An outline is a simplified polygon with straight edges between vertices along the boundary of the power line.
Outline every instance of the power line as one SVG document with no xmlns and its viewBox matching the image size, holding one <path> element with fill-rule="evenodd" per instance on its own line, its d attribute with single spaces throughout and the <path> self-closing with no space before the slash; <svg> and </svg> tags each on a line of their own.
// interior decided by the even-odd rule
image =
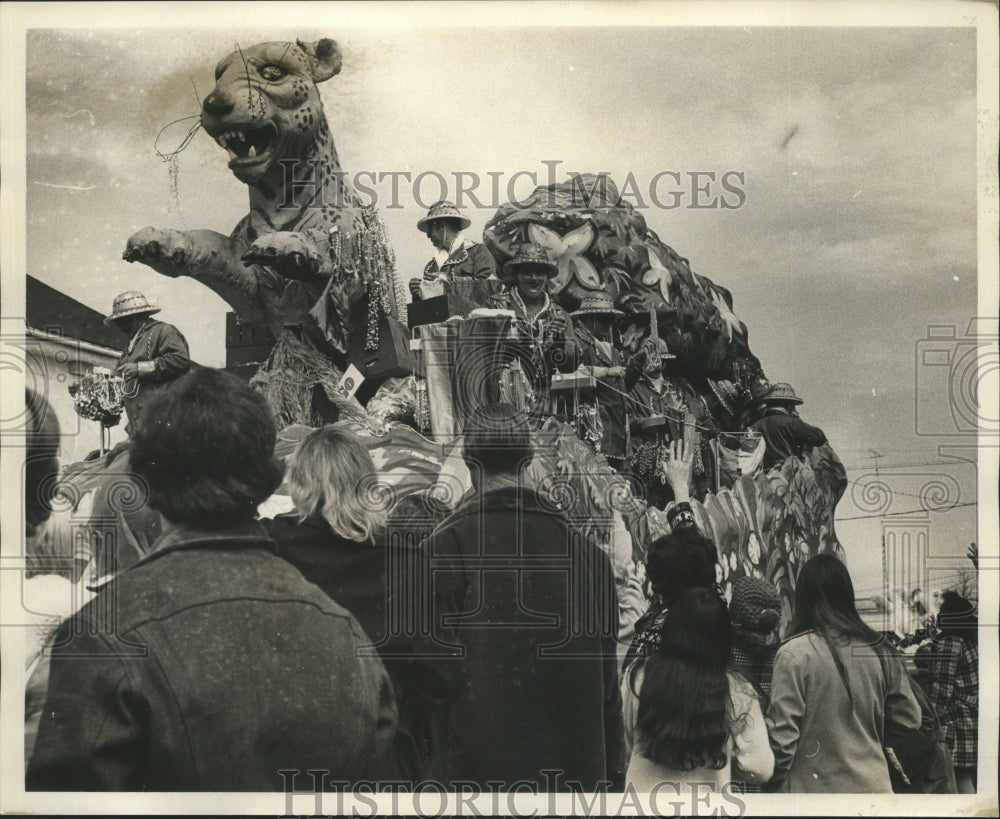
<svg viewBox="0 0 1000 819">
<path fill-rule="evenodd" d="M 912 449 L 902 448 L 895 448 L 890 451 L 896 453 L 903 452 L 914 452 L 923 454 L 927 454 L 928 448 L 926 446 Z M 851 452 L 871 452 L 871 447 L 853 448 L 845 448 L 838 446 L 836 451 Z"/>
<path fill-rule="evenodd" d="M 950 466 L 973 465 L 974 461 L 958 459 L 956 460 L 929 462 L 906 464 L 880 464 L 880 469 L 893 469 L 928 466 Z M 871 464 L 863 465 L 844 465 L 845 470 L 853 470 L 872 469 L 875 467 Z"/>
<path fill-rule="evenodd" d="M 928 591 L 932 589 L 944 587 L 954 584 L 961 583 L 964 579 L 959 569 L 948 575 L 937 572 L 927 572 L 927 585 L 922 585 L 919 579 L 905 583 L 901 582 L 897 585 L 890 586 L 890 592 L 902 589 L 908 592 L 918 588 L 922 591 Z M 875 596 L 882 596 L 885 586 L 867 586 L 865 587 L 855 587 L 855 597 L 859 598 Z"/>
<path fill-rule="evenodd" d="M 835 518 L 835 522 L 854 520 L 906 515 L 929 512 L 944 512 L 963 507 L 978 506 L 978 502 L 967 502 L 954 504 L 940 509 L 925 509 L 923 508 L 899 512 L 883 513 L 878 513 L 867 515 L 855 516 L 840 518 Z"/>
<path fill-rule="evenodd" d="M 923 495 L 906 492 L 887 487 L 890 494 L 916 498 L 922 500 L 926 497 Z M 862 483 L 858 480 L 848 480 L 849 485 L 865 488 L 867 486 L 877 486 L 879 479 L 878 472 L 876 469 L 876 483 L 872 484 Z M 855 503 L 855 505 L 860 506 L 860 504 Z M 951 507 L 942 507 L 946 509 Z"/>
</svg>

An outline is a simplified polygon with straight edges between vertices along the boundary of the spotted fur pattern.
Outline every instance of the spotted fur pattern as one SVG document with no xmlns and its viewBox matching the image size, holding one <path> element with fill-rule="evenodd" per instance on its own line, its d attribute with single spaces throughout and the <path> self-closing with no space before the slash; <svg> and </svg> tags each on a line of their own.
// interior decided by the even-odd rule
<svg viewBox="0 0 1000 819">
<path fill-rule="evenodd" d="M 335 229 L 348 238 L 364 227 L 362 206 L 342 171 L 317 85 L 340 72 L 341 53 L 336 41 L 325 39 L 313 43 L 269 42 L 236 49 L 217 63 L 214 87 L 202 103 L 201 123 L 206 133 L 228 152 L 230 171 L 249 188 L 250 210 L 228 237 L 211 231 L 184 231 L 143 228 L 129 239 L 123 258 L 144 263 L 166 276 L 193 276 L 219 294 L 233 307 L 241 321 L 267 324 L 276 337 L 289 324 L 310 324 L 310 316 L 332 314 L 319 303 L 333 304 L 334 318 L 349 326 L 351 315 L 336 315 L 337 309 L 356 307 L 366 291 L 355 270 L 346 275 L 331 259 L 330 231 Z M 384 286 L 389 298 L 390 312 L 395 316 L 398 291 L 391 248 L 383 247 L 387 265 Z"/>
</svg>

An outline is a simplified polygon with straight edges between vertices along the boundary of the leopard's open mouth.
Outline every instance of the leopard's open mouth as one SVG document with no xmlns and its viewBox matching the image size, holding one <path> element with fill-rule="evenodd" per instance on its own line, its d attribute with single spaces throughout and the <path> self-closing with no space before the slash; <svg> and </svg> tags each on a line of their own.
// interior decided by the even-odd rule
<svg viewBox="0 0 1000 819">
<path fill-rule="evenodd" d="M 230 168 L 243 164 L 248 164 L 268 155 L 275 144 L 277 139 L 277 130 L 273 124 L 268 123 L 260 127 L 254 128 L 241 128 L 224 131 L 215 136 L 216 142 L 228 151 L 230 160 L 229 164 Z"/>
</svg>

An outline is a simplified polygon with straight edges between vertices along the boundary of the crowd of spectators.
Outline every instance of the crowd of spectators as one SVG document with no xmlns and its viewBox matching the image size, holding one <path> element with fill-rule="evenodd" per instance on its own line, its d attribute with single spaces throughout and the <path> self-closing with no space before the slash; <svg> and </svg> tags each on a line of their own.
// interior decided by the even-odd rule
<svg viewBox="0 0 1000 819">
<path fill-rule="evenodd" d="M 611 559 L 524 477 L 534 455 L 529 413 L 501 402 L 482 406 L 467 420 L 462 450 L 473 486 L 452 510 L 416 495 L 387 508 L 378 499 L 375 464 L 359 437 L 337 426 L 319 428 L 303 438 L 287 466 L 275 458 L 276 428 L 264 399 L 232 375 L 205 367 L 182 376 L 146 407 L 130 442 L 131 466 L 163 523 L 152 552 L 110 576 L 91 580 L 87 599 L 47 638 L 47 677 L 34 685 L 25 786 L 34 790 L 279 791 L 282 770 L 323 770 L 343 782 L 395 781 L 546 790 L 653 789 L 659 783 L 706 782 L 748 791 L 886 793 L 894 789 L 887 726 L 914 733 L 931 722 L 955 787 L 975 791 L 978 709 L 976 613 L 967 600 L 945 594 L 921 682 L 912 681 L 894 648 L 859 618 L 848 568 L 835 555 L 818 554 L 798 571 L 792 620 L 784 624 L 777 590 L 758 578 L 736 582 L 728 603 L 716 587 L 718 554 L 690 510 L 688 489 L 695 452 L 680 439 L 672 442 L 665 469 L 674 500 L 667 508 L 671 532 L 650 544 L 645 568 L 652 601 L 621 663 L 617 644 L 619 608 Z M 47 525 L 46 478 L 29 471 L 28 522 L 32 539 Z M 262 521 L 257 508 L 283 485 L 295 509 Z M 51 443 L 34 458 L 35 469 L 56 470 Z M 51 426 L 43 407 L 37 427 Z"/>
</svg>

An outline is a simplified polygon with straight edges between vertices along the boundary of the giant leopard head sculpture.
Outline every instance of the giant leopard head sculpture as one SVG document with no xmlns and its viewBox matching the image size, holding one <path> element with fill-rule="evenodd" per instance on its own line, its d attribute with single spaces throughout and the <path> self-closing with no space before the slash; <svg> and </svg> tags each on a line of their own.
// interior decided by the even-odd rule
<svg viewBox="0 0 1000 819">
<path fill-rule="evenodd" d="M 218 62 L 215 73 L 216 85 L 203 101 L 201 123 L 207 133 L 229 152 L 229 167 L 237 178 L 248 184 L 255 184 L 278 169 L 279 163 L 290 158 L 305 159 L 321 155 L 332 143 L 317 85 L 339 73 L 342 62 L 340 47 L 333 39 L 322 39 L 313 43 L 268 42 L 238 49 Z"/>
</svg>

